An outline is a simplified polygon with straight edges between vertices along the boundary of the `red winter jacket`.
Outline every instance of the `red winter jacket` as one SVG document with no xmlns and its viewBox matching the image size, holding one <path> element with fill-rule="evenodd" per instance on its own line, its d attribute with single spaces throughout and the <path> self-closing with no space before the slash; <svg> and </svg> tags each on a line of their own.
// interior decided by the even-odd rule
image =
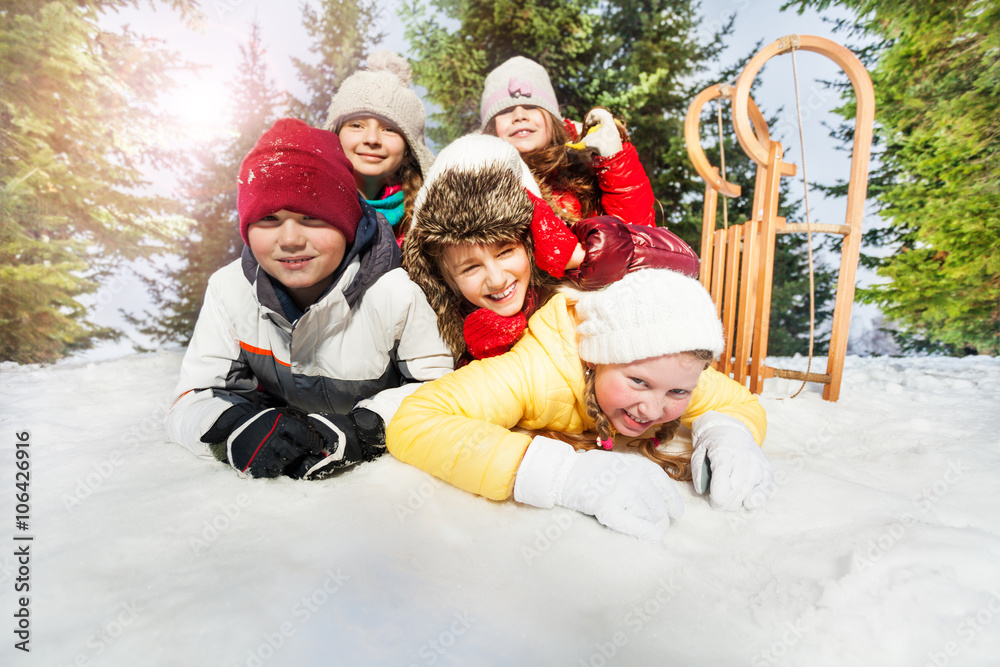
<svg viewBox="0 0 1000 667">
<path fill-rule="evenodd" d="M 630 143 L 624 143 L 621 151 L 609 157 L 594 156 L 592 163 L 601 193 L 601 206 L 604 215 L 614 215 L 628 224 L 655 226 L 654 205 L 654 196 L 650 182 L 638 157 L 635 147 Z M 581 215 L 581 205 L 577 196 L 572 192 L 561 190 L 553 190 L 553 196 L 560 207 L 573 213 L 576 218 Z"/>
</svg>

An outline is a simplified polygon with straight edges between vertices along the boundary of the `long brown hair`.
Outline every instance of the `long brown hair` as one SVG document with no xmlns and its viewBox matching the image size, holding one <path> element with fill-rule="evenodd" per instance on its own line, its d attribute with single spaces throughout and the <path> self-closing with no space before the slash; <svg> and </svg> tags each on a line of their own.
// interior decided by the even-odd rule
<svg viewBox="0 0 1000 667">
<path fill-rule="evenodd" d="M 571 222 L 601 214 L 600 199 L 601 194 L 596 175 L 589 161 L 589 156 L 584 153 L 569 150 L 565 145 L 572 139 L 564 125 L 549 112 L 538 107 L 545 115 L 551 138 L 549 145 L 531 153 L 520 155 L 538 182 L 544 197 L 551 204 L 560 217 Z M 559 191 L 564 191 L 575 195 L 580 203 L 579 215 L 560 206 L 553 193 Z M 486 126 L 484 133 L 497 137 L 495 117 Z"/>
<path fill-rule="evenodd" d="M 674 479 L 682 481 L 691 479 L 690 460 L 690 453 L 671 454 L 658 450 L 660 446 L 673 439 L 680 424 L 681 419 L 677 418 L 660 426 L 652 437 L 633 440 L 626 445 L 635 449 L 662 467 L 667 474 Z M 584 365 L 585 377 L 584 397 L 587 415 L 595 422 L 598 439 L 605 440 L 614 436 L 614 429 L 598 403 L 595 390 L 596 372 Z M 575 434 L 551 432 L 543 434 L 573 444 L 578 449 L 596 449 L 598 445 L 593 433 Z M 689 354 L 704 363 L 706 370 L 714 359 L 712 352 L 705 350 L 695 350 L 682 354 Z"/>
<path fill-rule="evenodd" d="M 404 158 L 397 171 L 397 181 L 401 185 L 404 195 L 404 213 L 395 231 L 397 237 L 403 237 L 409 229 L 411 223 L 414 204 L 418 193 L 423 184 L 423 178 L 418 160 L 407 143 Z"/>
</svg>

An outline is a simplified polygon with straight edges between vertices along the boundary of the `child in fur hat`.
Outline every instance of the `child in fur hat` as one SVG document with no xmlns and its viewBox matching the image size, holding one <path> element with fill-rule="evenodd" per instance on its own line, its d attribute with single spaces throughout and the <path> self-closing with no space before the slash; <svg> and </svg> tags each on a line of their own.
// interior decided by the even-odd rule
<svg viewBox="0 0 1000 667">
<path fill-rule="evenodd" d="M 390 454 L 462 489 L 496 500 L 509 498 L 542 508 L 560 505 L 592 515 L 610 528 L 652 541 L 661 541 L 671 521 L 680 517 L 684 508 L 674 480 L 696 479 L 695 492 L 708 494 L 712 506 L 729 510 L 762 505 L 774 481 L 771 467 L 760 447 L 766 433 L 766 416 L 758 400 L 745 387 L 708 366 L 724 347 L 722 327 L 710 296 L 697 280 L 668 270 L 646 269 L 634 272 L 598 292 L 560 292 L 534 314 L 523 337 L 509 353 L 468 365 L 423 386 L 403 401 L 386 431 Z M 691 428 L 694 452 L 669 455 L 658 446 L 672 437 L 679 424 Z M 616 431 L 646 456 L 610 451 Z"/>
<path fill-rule="evenodd" d="M 651 185 L 633 145 L 627 141 L 627 133 L 605 108 L 595 108 L 586 115 L 583 131 L 578 131 L 574 123 L 561 117 L 557 99 L 547 71 L 538 63 L 522 56 L 509 59 L 490 72 L 486 78 L 481 99 L 481 127 L 483 132 L 500 137 L 517 148 L 561 217 L 573 221 L 600 215 L 614 215 L 629 224 L 655 226 L 654 199 Z"/>
<path fill-rule="evenodd" d="M 515 148 L 498 138 L 485 135 L 467 135 L 443 149 L 416 200 L 413 224 L 404 249 L 405 264 L 412 279 L 423 288 L 438 317 L 439 329 L 459 363 L 505 353 L 521 335 L 531 314 L 549 298 L 557 279 L 565 279 L 580 288 L 595 289 L 642 267 L 670 268 L 697 276 L 699 258 L 687 244 L 666 229 L 626 225 L 616 218 L 608 216 L 578 221 L 571 230 L 539 196 L 539 187 Z"/>
<path fill-rule="evenodd" d="M 384 424 L 392 415 L 369 402 L 357 405 L 358 399 L 400 390 L 402 384 L 436 378 L 453 369 L 450 352 L 437 333 L 433 314 L 420 290 L 400 267 L 400 254 L 389 226 L 357 193 L 350 164 L 335 134 L 294 119 L 281 119 L 261 137 L 241 165 L 238 186 L 239 229 L 246 245 L 241 258 L 214 273 L 182 365 L 175 400 L 165 419 L 169 437 L 199 455 L 223 461 L 249 477 L 320 478 L 384 453 Z"/>
<path fill-rule="evenodd" d="M 414 200 L 435 158 L 425 143 L 425 112 L 422 102 L 410 88 L 411 68 L 404 58 L 389 50 L 376 50 L 367 60 L 366 68 L 358 71 L 344 81 L 331 102 L 324 128 L 338 134 L 345 152 L 352 165 L 358 190 L 374 208 L 385 216 L 395 231 L 397 241 L 401 246 L 409 225 Z"/>
</svg>

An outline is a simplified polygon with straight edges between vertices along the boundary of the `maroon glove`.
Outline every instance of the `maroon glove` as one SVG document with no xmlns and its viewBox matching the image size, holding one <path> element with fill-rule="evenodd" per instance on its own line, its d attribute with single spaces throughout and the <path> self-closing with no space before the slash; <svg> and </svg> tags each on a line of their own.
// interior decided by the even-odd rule
<svg viewBox="0 0 1000 667">
<path fill-rule="evenodd" d="M 483 307 L 471 313 L 464 321 L 464 337 L 468 351 L 476 359 L 482 359 L 503 354 L 510 350 L 526 329 L 527 321 L 523 311 L 509 317 L 502 316 L 487 308 Z"/>
<path fill-rule="evenodd" d="M 663 268 L 673 270 L 698 279 L 700 262 L 694 250 L 674 233 L 662 227 L 649 227 L 638 225 L 628 225 L 634 245 L 633 258 L 629 268 L 629 272 L 644 268 Z"/>
<path fill-rule="evenodd" d="M 665 228 L 640 225 L 626 225 L 614 216 L 603 216 L 579 221 L 571 228 L 578 237 L 586 252 L 585 258 L 578 269 L 566 272 L 566 277 L 583 290 L 594 290 L 616 281 L 629 272 L 645 268 L 659 268 L 673 270 L 697 278 L 699 269 L 699 260 L 692 248 L 675 234 Z"/>
<path fill-rule="evenodd" d="M 566 272 L 566 278 L 582 290 L 595 290 L 618 280 L 626 274 L 632 262 L 634 246 L 629 227 L 614 216 L 601 216 L 582 220 L 573 225 L 572 231 L 585 249 L 585 258 L 578 268 Z"/>
<path fill-rule="evenodd" d="M 577 237 L 569 229 L 565 221 L 558 217 L 546 201 L 525 190 L 534 205 L 534 212 L 531 224 L 531 232 L 534 243 L 534 259 L 538 267 L 555 278 L 561 278 L 565 274 L 567 265 L 578 243 Z"/>
</svg>

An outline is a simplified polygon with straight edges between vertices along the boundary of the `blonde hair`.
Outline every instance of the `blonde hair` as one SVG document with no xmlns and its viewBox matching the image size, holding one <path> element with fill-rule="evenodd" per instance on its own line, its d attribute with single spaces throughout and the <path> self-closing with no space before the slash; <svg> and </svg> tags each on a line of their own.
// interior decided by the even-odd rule
<svg viewBox="0 0 1000 667">
<path fill-rule="evenodd" d="M 659 450 L 659 446 L 673 439 L 680 424 L 681 419 L 677 418 L 660 426 L 652 437 L 639 439 L 627 443 L 628 447 L 638 449 L 642 454 L 662 467 L 667 474 L 674 479 L 682 481 L 691 479 L 690 460 L 690 452 L 671 454 Z M 596 373 L 585 366 L 585 387 L 584 391 L 586 412 L 596 426 L 597 437 L 602 440 L 614 437 L 614 429 L 598 403 L 595 390 Z M 546 432 L 545 435 L 561 440 L 583 450 L 596 449 L 598 445 L 593 435 Z M 714 359 L 713 352 L 706 350 L 693 350 L 680 354 L 688 354 L 703 362 L 706 370 Z"/>
</svg>

